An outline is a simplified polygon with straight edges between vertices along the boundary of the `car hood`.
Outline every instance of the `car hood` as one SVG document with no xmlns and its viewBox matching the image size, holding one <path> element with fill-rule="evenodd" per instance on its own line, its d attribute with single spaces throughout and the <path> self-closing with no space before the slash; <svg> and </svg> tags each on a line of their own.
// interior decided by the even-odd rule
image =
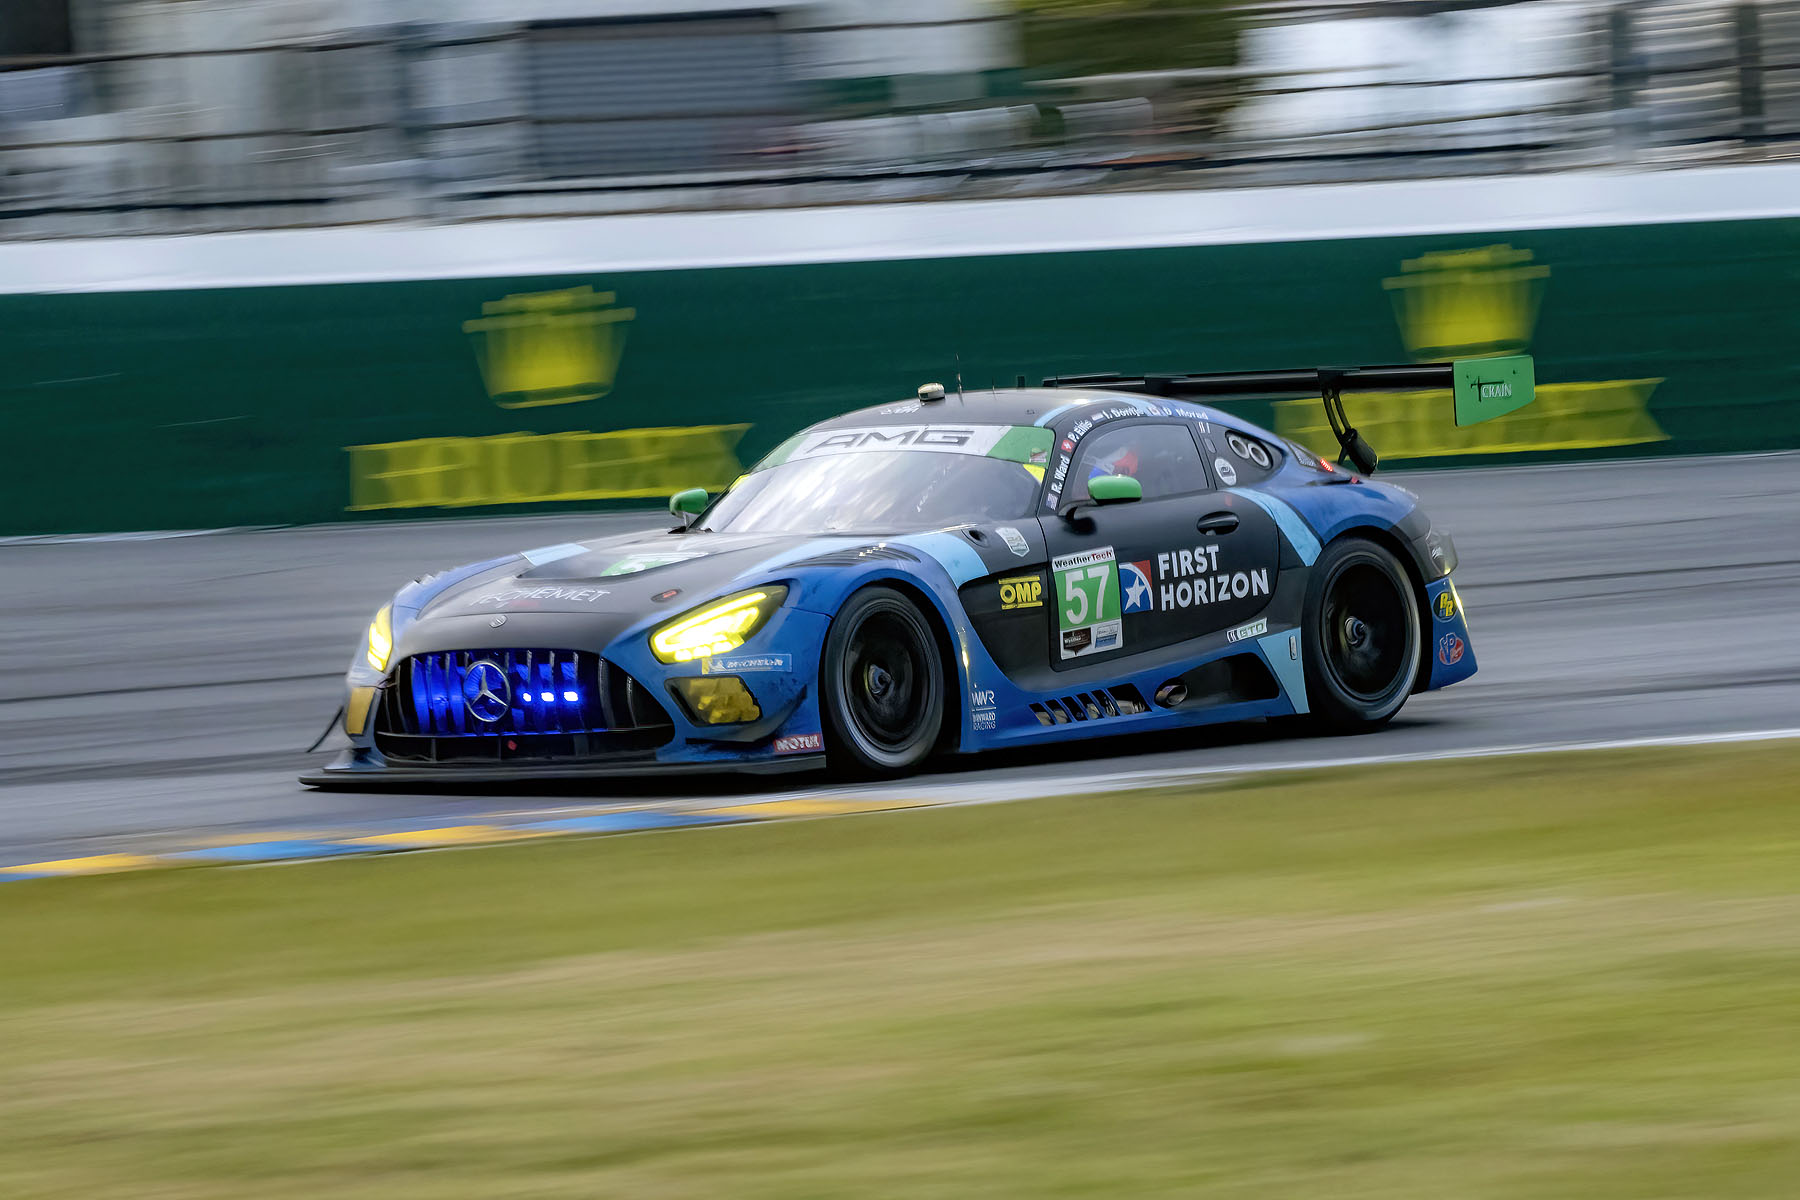
<svg viewBox="0 0 1800 1200">
<path fill-rule="evenodd" d="M 421 620 L 503 613 L 579 613 L 644 616 L 665 608 L 678 612 L 691 600 L 700 600 L 743 576 L 745 585 L 753 585 L 758 567 L 775 568 L 793 558 L 793 549 L 822 539 L 799 535 L 673 534 L 659 531 L 622 535 L 531 550 L 459 580 L 428 601 L 420 615 Z"/>
</svg>

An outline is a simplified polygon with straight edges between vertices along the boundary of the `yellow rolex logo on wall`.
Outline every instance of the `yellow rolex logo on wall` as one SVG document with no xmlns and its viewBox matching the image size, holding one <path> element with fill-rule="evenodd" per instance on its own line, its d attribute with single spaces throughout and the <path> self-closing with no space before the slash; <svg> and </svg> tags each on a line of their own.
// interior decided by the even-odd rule
<svg viewBox="0 0 1800 1200">
<path fill-rule="evenodd" d="M 513 409 L 576 403 L 603 397 L 611 391 L 624 347 L 626 325 L 636 316 L 636 309 L 618 306 L 616 294 L 585 287 L 509 295 L 501 300 L 483 303 L 483 317 L 465 322 L 463 329 L 471 336 L 486 389 L 499 407 Z"/>
<path fill-rule="evenodd" d="M 1382 281 L 1393 299 L 1397 321 L 1407 348 L 1417 361 L 1432 361 L 1522 353 L 1530 344 L 1548 268 L 1531 262 L 1532 252 L 1502 244 L 1467 250 L 1433 252 L 1402 262 L 1402 274 Z"/>
<path fill-rule="evenodd" d="M 1420 392 L 1359 394 L 1350 401 L 1352 422 L 1391 461 L 1459 456 L 1577 451 L 1667 441 L 1648 406 L 1660 377 L 1588 382 L 1538 383 L 1533 404 L 1479 425 L 1456 427 L 1443 420 L 1444 397 Z M 1431 252 L 1401 262 L 1401 274 L 1384 279 L 1404 344 L 1417 362 L 1518 355 L 1530 347 L 1550 269 L 1533 262 L 1533 252 L 1503 244 Z M 1335 441 L 1314 399 L 1276 403 L 1275 430 L 1320 452 L 1336 454 Z"/>
</svg>

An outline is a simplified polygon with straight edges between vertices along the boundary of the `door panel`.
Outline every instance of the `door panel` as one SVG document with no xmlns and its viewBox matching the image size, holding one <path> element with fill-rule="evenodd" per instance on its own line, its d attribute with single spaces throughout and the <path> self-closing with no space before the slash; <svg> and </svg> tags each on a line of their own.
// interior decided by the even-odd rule
<svg viewBox="0 0 1800 1200">
<path fill-rule="evenodd" d="M 1259 505 L 1226 491 L 1201 493 L 1086 509 L 1072 520 L 1051 516 L 1041 520 L 1050 559 L 1045 610 L 1052 666 L 1062 669 L 1158 649 L 1248 622 L 1266 607 L 1274 592 L 1281 558 L 1278 526 Z"/>
</svg>

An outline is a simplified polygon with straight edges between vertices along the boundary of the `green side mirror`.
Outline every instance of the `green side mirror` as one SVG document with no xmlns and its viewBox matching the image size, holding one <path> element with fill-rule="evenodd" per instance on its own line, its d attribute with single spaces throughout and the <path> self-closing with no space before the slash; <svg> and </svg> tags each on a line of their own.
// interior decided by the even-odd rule
<svg viewBox="0 0 1800 1200">
<path fill-rule="evenodd" d="M 669 501 L 669 510 L 672 515 L 681 516 L 697 516 L 704 512 L 708 504 L 708 492 L 703 488 L 690 488 L 673 494 Z"/>
<path fill-rule="evenodd" d="M 1093 502 L 1101 505 L 1139 501 L 1143 498 L 1142 486 L 1138 480 L 1130 476 L 1106 475 L 1089 480 L 1088 495 Z"/>
</svg>

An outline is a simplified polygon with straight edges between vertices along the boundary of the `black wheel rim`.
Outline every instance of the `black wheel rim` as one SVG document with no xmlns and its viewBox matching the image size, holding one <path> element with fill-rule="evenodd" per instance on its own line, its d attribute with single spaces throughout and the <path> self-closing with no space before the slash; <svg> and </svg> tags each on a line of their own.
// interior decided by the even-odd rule
<svg viewBox="0 0 1800 1200">
<path fill-rule="evenodd" d="M 1410 656 L 1411 636 L 1401 582 L 1373 562 L 1350 562 L 1334 575 L 1327 587 L 1322 613 L 1323 626 L 1321 634 L 1325 663 L 1337 684 L 1348 694 L 1362 702 L 1377 703 L 1387 698 L 1402 684 Z"/>
<path fill-rule="evenodd" d="M 887 751 L 903 750 L 916 740 L 926 704 L 926 689 L 930 686 L 922 630 L 899 613 L 879 610 L 868 614 L 854 632 L 845 653 L 843 685 L 849 715 L 860 733 L 876 746 Z"/>
</svg>

